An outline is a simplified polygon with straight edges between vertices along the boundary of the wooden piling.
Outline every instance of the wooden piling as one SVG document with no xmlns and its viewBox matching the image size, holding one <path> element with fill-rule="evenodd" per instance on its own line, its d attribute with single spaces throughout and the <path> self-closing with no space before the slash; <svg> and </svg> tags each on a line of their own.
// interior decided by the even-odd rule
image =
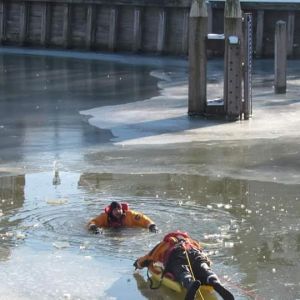
<svg viewBox="0 0 300 300">
<path fill-rule="evenodd" d="M 287 55 L 287 45 L 286 43 L 287 39 L 286 22 L 282 21 L 278 21 L 276 24 L 275 31 L 275 47 L 274 51 L 275 57 L 274 61 L 275 63 L 275 76 L 274 85 L 275 93 L 279 94 L 286 93 L 286 77 Z"/>
<path fill-rule="evenodd" d="M 142 38 L 142 8 L 140 7 L 135 7 L 134 11 L 134 15 L 133 34 L 133 51 L 136 52 L 137 52 L 141 50 Z"/>
<path fill-rule="evenodd" d="M 287 33 L 287 43 L 288 47 L 287 50 L 287 54 L 290 58 L 291 57 L 293 56 L 294 40 L 295 22 L 295 12 L 293 11 L 288 13 Z"/>
<path fill-rule="evenodd" d="M 242 87 L 241 82 L 242 78 L 241 73 L 242 75 L 242 52 L 241 45 L 243 44 L 242 35 L 242 15 L 241 8 L 239 0 L 226 0 L 224 12 L 224 23 L 225 45 L 224 68 L 225 68 L 224 77 L 224 108 L 226 116 L 229 120 L 236 120 L 240 118 L 241 111 L 242 91 Z M 230 37 L 237 37 L 238 41 L 232 45 L 231 41 L 236 39 L 230 39 Z M 234 66 L 234 72 L 232 72 L 232 66 Z M 231 83 L 235 82 L 234 87 Z"/>
<path fill-rule="evenodd" d="M 2 45 L 4 41 L 5 43 L 6 37 L 6 33 L 7 15 L 7 6 L 6 2 L 0 2 L 0 8 L 2 12 L 2 15 L 0 15 L 1 19 L 0 20 L 0 42 Z"/>
<path fill-rule="evenodd" d="M 183 26 L 182 43 L 182 54 L 187 55 L 188 51 L 188 37 L 189 29 L 188 31 L 189 23 L 189 10 L 185 10 L 183 16 Z"/>
<path fill-rule="evenodd" d="M 108 49 L 111 51 L 115 51 L 116 47 L 117 28 L 118 12 L 118 7 L 112 7 L 110 11 L 109 28 L 108 45 Z"/>
<path fill-rule="evenodd" d="M 206 0 L 193 0 L 190 11 L 189 30 L 189 77 L 188 100 L 188 115 L 200 115 L 205 113 L 207 98 L 207 83 L 206 74 L 207 64 L 206 45 L 206 41 L 208 30 L 208 14 Z"/>
<path fill-rule="evenodd" d="M 22 2 L 20 6 L 20 29 L 19 42 L 22 47 L 25 44 L 27 32 L 28 18 L 28 2 Z"/>
<path fill-rule="evenodd" d="M 93 4 L 89 4 L 87 8 L 87 16 L 86 35 L 86 49 L 89 50 L 93 48 L 95 36 L 95 7 Z"/>
<path fill-rule="evenodd" d="M 71 8 L 69 3 L 65 3 L 67 4 L 64 4 L 64 8 L 63 15 L 64 16 L 63 21 L 63 47 L 67 49 L 68 48 L 70 47 L 70 21 Z"/>
<path fill-rule="evenodd" d="M 157 52 L 159 53 L 163 53 L 165 48 L 166 34 L 166 23 L 167 15 L 165 7 L 159 10 L 159 22 L 157 40 Z"/>
<path fill-rule="evenodd" d="M 259 58 L 262 56 L 263 52 L 263 41 L 264 23 L 264 10 L 259 10 L 257 11 L 256 32 L 256 44 L 255 49 L 256 57 Z"/>
<path fill-rule="evenodd" d="M 51 13 L 51 8 L 48 2 L 46 2 L 42 4 L 41 21 L 41 35 L 40 42 L 42 46 L 47 47 L 48 45 L 49 34 L 51 17 L 50 11 Z"/>
</svg>

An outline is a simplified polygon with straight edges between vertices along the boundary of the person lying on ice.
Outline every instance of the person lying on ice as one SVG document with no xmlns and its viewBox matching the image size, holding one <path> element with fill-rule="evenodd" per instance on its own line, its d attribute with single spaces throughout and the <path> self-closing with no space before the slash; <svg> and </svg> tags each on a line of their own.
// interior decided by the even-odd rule
<svg viewBox="0 0 300 300">
<path fill-rule="evenodd" d="M 155 263 L 159 263 L 163 265 L 163 275 L 170 272 L 174 279 L 187 289 L 185 300 L 194 300 L 196 294 L 201 284 L 212 286 L 216 292 L 222 296 L 224 300 L 234 300 L 234 296 L 223 286 L 217 276 L 210 267 L 211 262 L 204 252 L 202 247 L 199 242 L 193 239 L 186 232 L 176 231 L 166 235 L 163 240 L 158 244 L 146 255 L 137 259 L 134 263 L 134 267 L 137 269 L 141 269 L 145 267 L 150 267 Z"/>
<path fill-rule="evenodd" d="M 108 206 L 104 208 L 104 212 L 92 219 L 88 223 L 88 229 L 95 233 L 99 233 L 101 228 L 107 228 L 111 227 L 112 228 L 131 227 L 131 228 L 135 227 L 148 228 L 150 232 L 156 233 L 158 230 L 154 222 L 150 218 L 143 214 L 139 212 L 129 209 L 128 203 L 121 203 L 114 201 Z"/>
</svg>

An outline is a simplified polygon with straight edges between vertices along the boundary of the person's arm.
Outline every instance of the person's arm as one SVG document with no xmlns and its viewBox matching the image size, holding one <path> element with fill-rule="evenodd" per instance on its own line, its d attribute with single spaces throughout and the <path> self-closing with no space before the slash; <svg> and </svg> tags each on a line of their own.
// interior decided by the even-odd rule
<svg viewBox="0 0 300 300">
<path fill-rule="evenodd" d="M 160 255 L 163 250 L 163 246 L 162 248 L 163 243 L 161 242 L 160 242 L 147 254 L 146 255 L 139 258 L 133 264 L 136 269 L 142 269 L 145 267 L 147 267 L 152 263 L 158 260 L 158 256 Z"/>
<path fill-rule="evenodd" d="M 150 229 L 148 230 L 152 232 L 156 232 L 158 231 L 155 223 L 147 216 L 142 213 L 132 210 L 129 211 L 125 213 L 129 216 L 127 216 L 134 227 L 140 227 Z"/>
<path fill-rule="evenodd" d="M 88 230 L 92 231 L 96 233 L 99 233 L 100 228 L 108 226 L 107 215 L 106 213 L 101 213 L 101 214 L 94 218 L 89 221 L 87 227 L 88 225 Z"/>
</svg>

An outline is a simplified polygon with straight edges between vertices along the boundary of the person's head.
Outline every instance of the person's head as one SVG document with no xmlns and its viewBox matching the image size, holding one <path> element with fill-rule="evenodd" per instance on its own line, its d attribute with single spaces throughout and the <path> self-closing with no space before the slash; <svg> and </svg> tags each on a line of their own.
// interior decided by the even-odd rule
<svg viewBox="0 0 300 300">
<path fill-rule="evenodd" d="M 122 217 L 123 213 L 122 205 L 118 202 L 117 201 L 113 201 L 110 205 L 110 215 L 115 218 L 118 219 L 120 219 Z"/>
</svg>

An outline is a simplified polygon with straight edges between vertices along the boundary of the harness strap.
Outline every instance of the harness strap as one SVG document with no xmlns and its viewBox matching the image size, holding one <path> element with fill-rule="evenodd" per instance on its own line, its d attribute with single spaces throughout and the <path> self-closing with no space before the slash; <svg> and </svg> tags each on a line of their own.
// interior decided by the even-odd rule
<svg viewBox="0 0 300 300">
<path fill-rule="evenodd" d="M 151 277 L 150 275 L 149 277 L 149 267 L 147 270 L 147 277 L 150 283 L 150 289 L 159 289 L 161 286 L 164 275 L 165 272 L 163 270 L 162 268 L 161 277 L 159 281 L 158 286 L 154 287 L 153 285 L 154 283 Z"/>
</svg>

